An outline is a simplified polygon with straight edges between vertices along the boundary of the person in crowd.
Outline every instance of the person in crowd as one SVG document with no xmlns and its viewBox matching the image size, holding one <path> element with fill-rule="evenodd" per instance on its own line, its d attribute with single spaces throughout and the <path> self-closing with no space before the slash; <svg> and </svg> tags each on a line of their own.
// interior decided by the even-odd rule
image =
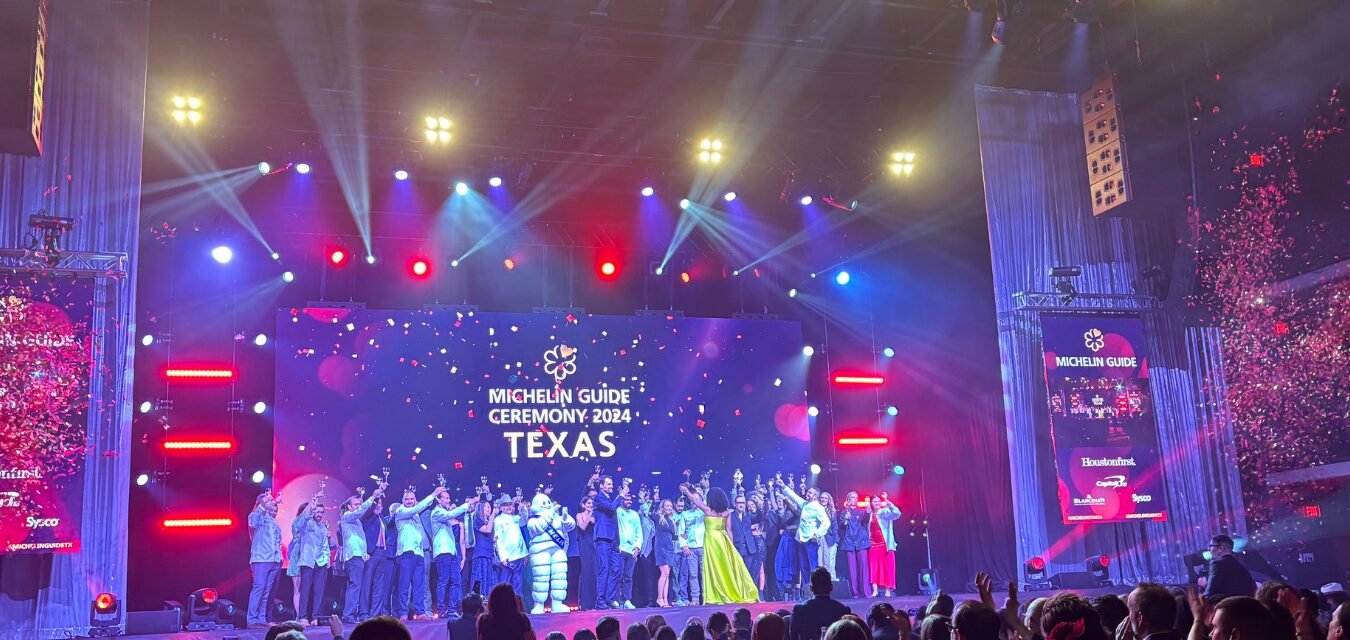
<svg viewBox="0 0 1350 640">
<path fill-rule="evenodd" d="M 658 629 L 656 633 L 652 636 L 654 640 L 678 640 L 678 635 L 672 627 L 668 626 L 663 626 Z"/>
<path fill-rule="evenodd" d="M 255 506 L 248 516 L 250 543 L 250 568 L 252 576 L 252 583 L 246 616 L 246 621 L 250 628 L 264 628 L 267 624 L 267 614 L 273 588 L 279 576 L 282 557 L 281 548 L 282 529 L 276 520 L 279 505 L 271 491 L 264 491 L 256 497 Z"/>
<path fill-rule="evenodd" d="M 823 636 L 824 640 L 867 640 L 871 637 L 863 624 L 851 619 L 835 621 L 828 628 Z"/>
<path fill-rule="evenodd" d="M 464 597 L 460 604 L 460 617 L 450 621 L 447 625 L 449 640 L 476 640 L 478 633 L 478 618 L 484 609 L 482 597 L 476 593 L 470 593 Z"/>
<path fill-rule="evenodd" d="M 331 551 L 327 526 L 323 519 L 323 507 L 317 494 L 311 501 L 299 506 L 295 520 L 291 523 L 294 548 L 291 558 L 291 563 L 299 578 L 297 617 L 307 625 L 311 624 L 321 612 L 323 592 L 327 582 L 329 558 Z"/>
<path fill-rule="evenodd" d="M 627 627 L 623 640 L 651 640 L 651 635 L 646 626 L 640 623 L 634 622 Z"/>
<path fill-rule="evenodd" d="M 428 496 L 418 501 L 414 490 L 410 489 L 404 492 L 401 503 L 392 505 L 390 511 L 397 533 L 396 565 L 397 577 L 397 587 L 392 612 L 395 618 L 425 619 L 424 597 L 422 593 L 414 593 L 416 585 L 425 585 L 425 550 L 431 545 L 420 515 L 432 506 L 445 489 L 437 486 Z"/>
<path fill-rule="evenodd" d="M 895 554 L 897 546 L 893 523 L 900 517 L 901 513 L 897 506 L 883 494 L 873 496 L 869 502 L 869 535 L 868 568 L 872 598 L 881 595 L 887 597 L 893 596 L 896 585 L 895 572 Z"/>
<path fill-rule="evenodd" d="M 1174 596 L 1165 588 L 1159 585 L 1150 583 L 1139 583 L 1126 598 L 1127 616 L 1114 633 L 1115 640 L 1181 640 L 1174 628 L 1177 605 Z"/>
<path fill-rule="evenodd" d="M 885 603 L 875 603 L 869 609 L 866 620 L 870 630 L 873 640 L 902 640 L 900 631 Z"/>
<path fill-rule="evenodd" d="M 758 582 L 757 577 L 760 570 L 754 564 L 756 541 L 751 532 L 753 520 L 747 508 L 748 500 L 744 495 L 739 495 L 734 498 L 734 509 L 728 520 L 728 531 L 735 545 L 735 549 L 750 573 L 758 588 Z"/>
<path fill-rule="evenodd" d="M 815 640 L 819 638 L 821 629 L 829 626 L 851 612 L 847 606 L 831 598 L 833 584 L 829 571 L 818 568 L 812 572 L 810 582 L 813 598 L 794 606 L 791 616 L 789 634 L 791 640 Z"/>
<path fill-rule="evenodd" d="M 707 631 L 711 640 L 732 640 L 732 629 L 730 619 L 726 613 L 718 611 L 711 614 L 708 619 L 707 627 Z"/>
<path fill-rule="evenodd" d="M 360 496 L 350 496 L 343 505 L 343 512 L 339 517 L 338 531 L 340 550 L 340 560 L 345 571 L 347 581 L 342 618 L 344 622 L 355 623 L 360 621 L 362 598 L 362 587 L 365 582 L 364 574 L 367 562 L 370 557 L 365 530 L 362 524 L 362 518 L 366 517 L 383 494 L 385 485 L 381 484 L 370 496 L 363 501 Z"/>
<path fill-rule="evenodd" d="M 619 533 L 617 510 L 630 491 L 626 484 L 616 492 L 613 478 L 606 476 L 599 478 L 598 491 L 593 498 L 595 525 L 594 537 L 595 543 L 597 596 L 596 609 L 603 610 L 618 608 L 619 589 L 623 567 L 622 556 L 619 547 Z"/>
<path fill-rule="evenodd" d="M 488 590 L 497 583 L 497 570 L 495 566 L 495 548 L 493 542 L 493 531 L 496 512 L 493 503 L 490 499 L 480 499 L 471 517 L 467 519 L 474 541 L 470 570 L 470 588 L 476 590 L 481 597 L 483 591 Z"/>
<path fill-rule="evenodd" d="M 437 496 L 436 505 L 430 512 L 431 530 L 431 552 L 437 575 L 434 595 L 438 610 L 438 617 L 444 619 L 452 616 L 452 603 L 461 602 L 463 594 L 460 547 L 454 529 L 454 523 L 472 510 L 478 498 L 472 498 L 457 506 L 453 504 L 452 496 L 448 492 L 442 492 Z"/>
<path fill-rule="evenodd" d="M 1234 540 L 1227 535 L 1219 534 L 1211 538 L 1208 550 L 1211 556 L 1204 587 L 1204 596 L 1211 601 L 1217 601 L 1230 596 L 1253 596 L 1255 589 L 1255 583 L 1249 571 L 1245 568 L 1234 554 Z"/>
<path fill-rule="evenodd" d="M 1106 594 L 1092 600 L 1093 609 L 1097 612 L 1105 631 L 1109 635 L 1114 635 L 1119 626 L 1130 615 L 1126 603 L 1114 594 Z"/>
<path fill-rule="evenodd" d="M 276 640 L 281 635 L 291 631 L 299 632 L 303 636 L 304 626 L 298 621 L 292 620 L 278 623 L 267 628 L 263 640 Z"/>
<path fill-rule="evenodd" d="M 1173 594 L 1177 609 L 1177 613 L 1173 628 L 1174 632 L 1180 637 L 1186 637 L 1189 633 L 1194 621 L 1188 599 L 1188 592 L 1183 590 L 1174 589 Z"/>
<path fill-rule="evenodd" d="M 637 559 L 641 552 L 642 538 L 641 519 L 636 509 L 633 508 L 633 496 L 624 496 L 616 513 L 619 531 L 618 542 L 621 560 L 621 566 L 618 596 L 612 604 L 625 609 L 634 609 L 633 598 L 634 584 L 633 582 Z"/>
<path fill-rule="evenodd" d="M 849 581 L 852 598 L 864 598 L 868 596 L 868 587 L 871 583 L 868 571 L 868 554 L 871 544 L 869 538 L 869 529 L 871 521 L 871 510 L 858 507 L 858 492 L 850 491 L 846 495 L 844 504 L 839 507 L 839 518 L 841 531 L 839 548 L 844 554 L 845 576 Z"/>
<path fill-rule="evenodd" d="M 591 630 L 583 627 L 575 632 L 572 637 L 572 640 L 597 640 L 595 633 Z"/>
<path fill-rule="evenodd" d="M 519 593 L 523 588 L 523 574 L 524 560 L 528 555 L 528 551 L 522 530 L 522 518 L 517 512 L 517 503 L 509 496 L 503 496 L 498 499 L 497 506 L 499 513 L 493 520 L 493 545 L 495 556 L 494 560 L 498 571 L 496 582 L 511 585 L 513 594 Z"/>
<path fill-rule="evenodd" d="M 797 576 L 809 575 L 819 566 L 820 548 L 825 536 L 829 532 L 831 524 L 827 513 L 818 500 L 820 492 L 814 487 L 807 487 L 805 497 L 799 495 L 781 479 L 777 479 L 776 483 L 787 499 L 797 506 L 801 513 L 796 538 L 798 543 L 796 556 L 791 565 L 792 583 L 799 583 Z"/>
<path fill-rule="evenodd" d="M 830 572 L 833 579 L 838 580 L 839 576 L 836 566 L 837 554 L 839 548 L 841 533 L 836 505 L 832 494 L 823 491 L 817 499 L 826 512 L 829 523 L 829 527 L 821 542 L 820 549 L 819 566 L 823 566 Z"/>
<path fill-rule="evenodd" d="M 509 584 L 501 583 L 493 587 L 488 598 L 487 611 L 478 617 L 478 640 L 534 640 L 535 635 L 530 620 L 521 610 L 516 590 Z"/>
<path fill-rule="evenodd" d="M 308 640 L 304 633 L 302 631 L 290 630 L 279 634 L 274 638 L 277 640 Z"/>
<path fill-rule="evenodd" d="M 1342 601 L 1332 612 L 1327 635 L 1328 640 L 1350 640 L 1350 633 L 1347 633 L 1347 629 L 1350 628 L 1350 603 Z"/>
<path fill-rule="evenodd" d="M 663 615 L 657 614 L 651 614 L 644 620 L 644 624 L 647 628 L 651 636 L 655 637 L 658 630 L 662 627 L 667 626 L 667 623 Z"/>
<path fill-rule="evenodd" d="M 963 602 L 958 606 L 952 619 L 952 624 L 954 635 L 957 640 L 999 640 L 1000 620 L 997 611 L 985 603 L 971 600 Z M 1067 638 L 1060 640 L 1072 640 Z"/>
<path fill-rule="evenodd" d="M 550 632 L 545 636 L 545 640 L 567 640 L 566 634 L 561 631 L 554 630 Z"/>
<path fill-rule="evenodd" d="M 939 590 L 933 597 L 926 607 L 925 616 L 932 615 L 941 615 L 949 617 L 953 616 L 955 609 L 955 604 L 954 599 L 943 591 Z"/>
<path fill-rule="evenodd" d="M 391 592 L 394 579 L 393 565 L 396 547 L 396 536 L 391 532 L 392 517 L 384 515 L 384 492 L 360 519 L 366 542 L 369 558 L 364 568 L 362 582 L 358 619 L 364 619 L 374 616 L 390 614 Z"/>
<path fill-rule="evenodd" d="M 941 614 L 930 614 L 923 618 L 920 627 L 919 636 L 920 640 L 951 640 L 952 630 L 952 622 L 949 616 Z"/>
<path fill-rule="evenodd" d="M 753 619 L 750 610 L 744 607 L 739 607 L 734 609 L 732 615 L 733 631 L 737 640 L 750 640 L 753 627 Z"/>
<path fill-rule="evenodd" d="M 559 507 L 547 494 L 540 492 L 535 495 L 531 504 L 531 514 L 528 520 L 527 531 L 530 537 L 528 547 L 532 576 L 531 580 L 533 603 L 531 614 L 542 614 L 545 610 L 545 602 L 551 598 L 551 612 L 564 613 L 570 611 L 564 601 L 567 593 L 567 533 L 576 527 L 575 521 L 565 507 Z"/>
<path fill-rule="evenodd" d="M 579 570 L 577 591 L 578 607 L 583 610 L 589 610 L 595 607 L 599 598 L 597 587 L 599 580 L 597 569 L 596 547 L 594 535 L 595 531 L 595 518 L 593 497 L 587 494 L 579 503 L 580 510 L 575 519 L 577 525 L 576 529 L 580 546 L 579 555 Z"/>
<path fill-rule="evenodd" d="M 1256 598 L 1249 596 L 1231 596 L 1219 601 L 1213 608 L 1212 622 L 1213 630 L 1207 635 L 1205 622 L 1208 605 L 1207 601 L 1197 595 L 1189 599 L 1194 619 L 1189 636 L 1192 640 L 1202 640 L 1208 638 L 1214 640 L 1289 640 L 1274 637 L 1271 632 L 1273 621 L 1270 611 Z"/>
<path fill-rule="evenodd" d="M 751 640 L 786 640 L 788 625 L 780 614 L 769 612 L 761 613 L 756 619 L 751 634 Z"/>
<path fill-rule="evenodd" d="M 663 608 L 671 606 L 672 601 L 670 596 L 672 592 L 671 571 L 679 557 L 680 550 L 677 543 L 677 527 L 674 517 L 674 508 L 671 500 L 667 499 L 661 501 L 653 526 L 655 531 L 654 542 L 655 563 L 659 572 L 657 587 L 657 606 Z"/>
<path fill-rule="evenodd" d="M 703 602 L 713 604 L 745 603 L 758 601 L 758 590 L 727 532 L 727 523 L 730 512 L 729 500 L 725 491 L 718 487 L 709 488 L 706 503 L 692 486 L 685 484 L 680 487 L 685 496 L 696 508 L 693 512 L 702 513 L 704 534 L 701 568 Z"/>
<path fill-rule="evenodd" d="M 679 595 L 677 599 L 677 606 L 698 605 L 702 603 L 704 541 L 705 533 L 705 517 L 701 510 L 694 506 L 689 493 L 685 493 L 681 496 L 689 506 L 681 515 L 678 531 L 681 557 Z"/>
<path fill-rule="evenodd" d="M 595 631 L 597 640 L 622 640 L 621 635 L 621 625 L 619 619 L 613 616 L 604 616 L 599 619 Z"/>
<path fill-rule="evenodd" d="M 1047 598 L 1034 598 L 1027 606 L 1023 620 L 1026 627 L 1032 631 L 1032 640 L 1045 640 L 1041 632 L 1041 614 Z"/>
<path fill-rule="evenodd" d="M 398 619 L 390 616 L 378 616 L 364 621 L 356 625 L 347 640 L 411 640 L 412 636 L 410 631 L 404 623 Z M 335 633 L 334 638 L 341 639 L 340 633 Z"/>
<path fill-rule="evenodd" d="M 1087 600 L 1073 593 L 1060 593 L 1048 599 L 1043 607 L 1041 619 L 1042 634 L 1049 640 L 1109 640 L 1096 612 Z"/>
<path fill-rule="evenodd" d="M 706 640 L 706 635 L 704 626 L 700 623 L 690 622 L 680 634 L 680 640 Z"/>
</svg>

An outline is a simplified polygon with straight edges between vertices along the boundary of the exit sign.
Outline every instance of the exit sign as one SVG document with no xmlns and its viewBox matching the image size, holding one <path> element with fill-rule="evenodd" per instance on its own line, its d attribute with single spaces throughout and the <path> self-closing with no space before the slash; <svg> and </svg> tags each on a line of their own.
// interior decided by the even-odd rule
<svg viewBox="0 0 1350 640">
<path fill-rule="evenodd" d="M 1305 518 L 1314 519 L 1322 517 L 1322 511 L 1320 505 L 1305 505 L 1300 508 L 1301 515 Z"/>
</svg>

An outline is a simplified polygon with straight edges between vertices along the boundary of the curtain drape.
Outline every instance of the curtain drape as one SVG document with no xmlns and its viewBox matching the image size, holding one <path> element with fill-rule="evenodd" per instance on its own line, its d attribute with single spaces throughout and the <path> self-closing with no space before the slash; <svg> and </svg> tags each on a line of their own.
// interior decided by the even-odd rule
<svg viewBox="0 0 1350 640">
<path fill-rule="evenodd" d="M 1152 384 L 1169 505 L 1168 522 L 1085 525 L 1063 525 L 1058 510 L 1055 464 L 1051 446 L 1039 322 L 1035 312 L 1019 310 L 1012 297 L 1019 292 L 1052 290 L 1047 272 L 1054 266 L 1080 266 L 1083 274 L 1073 282 L 1080 293 L 1132 294 L 1141 269 L 1151 265 L 1171 266 L 1170 215 L 1150 219 L 1092 218 L 1089 208 L 1084 145 L 1076 95 L 976 86 L 976 104 L 995 290 L 1018 566 L 1032 557 L 1045 556 L 1052 573 L 1083 571 L 1085 558 L 1105 553 L 1113 558 L 1113 579 L 1126 582 L 1142 580 L 1184 581 L 1184 554 L 1198 550 L 1210 534 L 1220 531 L 1236 532 L 1243 527 L 1241 494 L 1233 474 L 1231 428 L 1224 405 L 1222 367 L 1214 331 L 1185 330 L 1179 318 L 1160 310 L 1145 314 Z"/>
<path fill-rule="evenodd" d="M 87 634 L 92 597 L 104 591 L 126 598 L 127 505 L 131 391 L 135 253 L 138 228 L 148 40 L 148 2 L 121 0 L 50 1 L 49 5 L 45 100 L 44 155 L 38 159 L 0 154 L 0 247 L 24 247 L 28 215 L 41 209 L 76 220 L 75 228 L 63 238 L 63 250 L 126 254 L 128 277 L 105 279 L 97 291 L 93 332 L 95 360 L 91 385 L 81 550 L 71 554 L 0 556 L 0 637 L 53 638 Z"/>
</svg>

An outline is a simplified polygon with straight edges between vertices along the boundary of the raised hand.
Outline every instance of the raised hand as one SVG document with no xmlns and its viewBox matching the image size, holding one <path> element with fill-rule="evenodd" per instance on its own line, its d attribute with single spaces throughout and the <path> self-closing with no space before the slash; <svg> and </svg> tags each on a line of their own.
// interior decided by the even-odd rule
<svg viewBox="0 0 1350 640">
<path fill-rule="evenodd" d="M 992 577 L 983 572 L 978 572 L 975 578 L 975 582 L 980 598 L 981 602 L 987 606 L 992 610 L 997 610 L 993 596 Z"/>
</svg>

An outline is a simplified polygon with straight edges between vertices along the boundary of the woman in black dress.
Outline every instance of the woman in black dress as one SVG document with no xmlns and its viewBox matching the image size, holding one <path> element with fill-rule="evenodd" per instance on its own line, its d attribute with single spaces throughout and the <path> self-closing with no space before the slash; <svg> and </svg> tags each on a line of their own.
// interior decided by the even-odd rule
<svg viewBox="0 0 1350 640">
<path fill-rule="evenodd" d="M 671 568 L 678 556 L 677 535 L 676 525 L 672 517 L 673 511 L 673 503 L 667 498 L 661 502 L 654 523 L 655 530 L 654 545 L 655 563 L 658 567 L 660 572 L 657 590 L 657 605 L 664 608 L 670 606 L 669 596 Z"/>
<path fill-rule="evenodd" d="M 588 610 L 592 608 L 597 599 L 596 589 L 597 585 L 595 561 L 593 500 L 588 496 L 582 499 L 580 503 L 581 510 L 575 517 L 580 547 L 580 573 L 578 591 L 580 601 L 579 605 L 582 610 Z"/>
</svg>

